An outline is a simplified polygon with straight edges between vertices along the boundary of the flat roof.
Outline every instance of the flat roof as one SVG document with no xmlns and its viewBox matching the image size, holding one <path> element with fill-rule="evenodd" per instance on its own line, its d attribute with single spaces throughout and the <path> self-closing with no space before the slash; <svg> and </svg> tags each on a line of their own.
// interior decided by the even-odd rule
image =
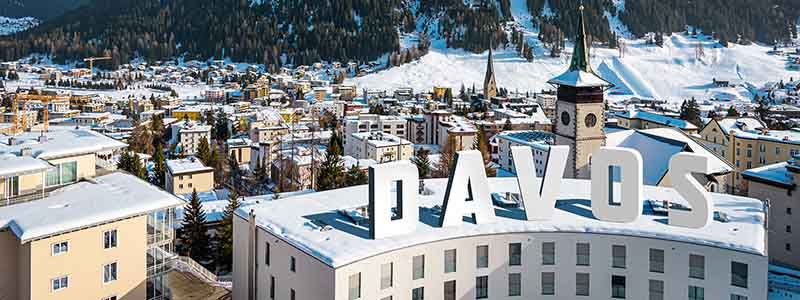
<svg viewBox="0 0 800 300">
<path fill-rule="evenodd" d="M 50 130 L 46 134 L 47 139 L 43 142 L 40 141 L 41 132 L 26 132 L 16 135 L 0 135 L 0 154 L 7 153 L 17 155 L 21 155 L 21 150 L 25 148 L 31 149 L 31 155 L 36 158 L 45 159 L 59 158 L 91 153 L 113 150 L 127 147 L 127 144 L 120 142 L 95 131 L 84 129 L 76 129 L 70 126 L 49 126 Z M 10 138 L 12 138 L 16 141 L 10 145 Z"/>
<path fill-rule="evenodd" d="M 590 204 L 590 181 L 584 180 L 564 179 L 553 218 L 547 221 L 522 221 L 523 212 L 516 208 L 494 207 L 498 217 L 496 223 L 482 223 L 478 225 L 466 222 L 461 226 L 439 228 L 436 209 L 421 209 L 420 220 L 414 233 L 375 240 L 369 239 L 368 225 L 357 225 L 341 214 L 339 210 L 351 210 L 368 205 L 368 185 L 289 197 L 247 206 L 236 211 L 237 215 L 246 219 L 251 208 L 255 214 L 257 225 L 332 267 L 340 267 L 379 254 L 413 246 L 449 239 L 492 234 L 526 233 L 530 232 L 553 233 L 592 233 L 621 235 L 660 239 L 691 243 L 740 251 L 761 255 L 765 255 L 765 232 L 763 228 L 764 213 L 761 201 L 754 199 L 722 194 L 711 194 L 717 210 L 729 216 L 729 222 L 714 221 L 704 229 L 693 229 L 667 225 L 662 221 L 666 216 L 646 213 L 634 223 L 616 223 L 600 221 L 592 216 Z M 432 191 L 431 195 L 418 195 L 419 206 L 430 208 L 441 206 L 447 183 L 446 179 L 425 180 L 425 187 Z M 674 189 L 645 186 L 644 191 L 645 199 L 665 201 L 687 205 Z M 519 192 L 516 178 L 489 178 L 492 192 L 500 195 Z M 319 223 L 329 225 L 331 230 L 319 230 Z"/>
<path fill-rule="evenodd" d="M 175 174 L 192 172 L 213 171 L 213 168 L 205 166 L 199 159 L 192 157 L 189 158 L 168 160 L 166 162 L 167 167 L 171 174 Z"/>
<path fill-rule="evenodd" d="M 800 183 L 794 182 L 794 174 L 790 172 L 788 168 L 789 164 L 788 162 L 783 162 L 746 170 L 742 174 L 746 179 L 755 180 L 789 188 L 793 187 Z"/>
<path fill-rule="evenodd" d="M 10 228 L 22 243 L 41 238 L 73 230 L 140 215 L 150 212 L 171 207 L 176 207 L 186 203 L 182 200 L 130 174 L 118 172 L 96 178 L 92 181 L 86 181 L 73 184 L 51 192 L 46 198 L 0 208 L 0 228 Z"/>
<path fill-rule="evenodd" d="M 0 165 L 4 166 L 0 170 L 0 178 L 2 178 L 36 172 L 42 172 L 52 167 L 50 164 L 45 161 L 31 157 L 25 156 L 17 156 L 10 154 L 6 155 L 0 156 Z"/>
</svg>

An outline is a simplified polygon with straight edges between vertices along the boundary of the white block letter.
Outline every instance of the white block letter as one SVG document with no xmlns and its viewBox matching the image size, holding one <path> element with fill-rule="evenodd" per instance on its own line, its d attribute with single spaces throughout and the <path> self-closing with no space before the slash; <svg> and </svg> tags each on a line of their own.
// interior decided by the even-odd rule
<svg viewBox="0 0 800 300">
<path fill-rule="evenodd" d="M 493 209 L 487 176 L 484 167 L 482 156 L 480 152 L 475 150 L 457 152 L 455 156 L 453 170 L 449 178 L 443 205 L 440 225 L 443 227 L 450 226 L 460 226 L 463 222 L 463 216 L 468 213 L 474 215 L 476 224 L 493 222 L 495 215 Z M 473 201 L 466 201 L 469 197 Z"/>
<path fill-rule="evenodd" d="M 643 186 L 643 165 L 642 158 L 639 152 L 633 149 L 613 147 L 603 147 L 593 154 L 591 162 L 591 205 L 594 216 L 602 221 L 625 223 L 634 222 L 640 217 L 643 206 L 642 190 Z M 620 171 L 621 187 L 620 203 L 612 203 L 613 197 L 613 185 L 614 181 L 610 174 L 613 167 L 618 167 Z"/>
<path fill-rule="evenodd" d="M 569 146 L 550 146 L 544 174 L 537 187 L 535 184 L 536 178 L 535 166 L 531 148 L 527 146 L 517 146 L 511 148 L 520 193 L 525 209 L 527 220 L 547 220 L 551 219 L 555 208 L 556 197 L 560 191 L 561 184 L 569 150 Z"/>
<path fill-rule="evenodd" d="M 415 165 L 406 161 L 369 166 L 369 201 L 370 233 L 371 239 L 376 239 L 413 232 L 419 220 L 417 197 L 419 186 L 418 172 Z M 392 220 L 391 209 L 392 205 L 391 192 L 392 187 L 396 187 L 397 203 L 396 220 Z"/>
<path fill-rule="evenodd" d="M 700 173 L 706 175 L 712 172 L 709 158 L 702 155 L 691 153 L 679 153 L 670 158 L 668 175 L 674 188 L 688 203 L 692 211 L 676 210 L 669 210 L 669 216 L 668 220 L 670 225 L 692 228 L 703 228 L 713 220 L 713 216 L 714 206 L 710 194 L 692 175 L 693 172 Z"/>
</svg>

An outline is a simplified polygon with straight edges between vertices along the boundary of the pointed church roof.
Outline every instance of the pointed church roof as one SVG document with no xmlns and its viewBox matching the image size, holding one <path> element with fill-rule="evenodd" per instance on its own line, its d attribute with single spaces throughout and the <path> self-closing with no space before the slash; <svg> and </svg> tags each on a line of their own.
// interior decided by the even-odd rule
<svg viewBox="0 0 800 300">
<path fill-rule="evenodd" d="M 589 59 L 589 52 L 585 27 L 584 12 L 583 14 L 584 6 L 582 5 L 578 8 L 580 9 L 578 28 L 573 54 L 569 68 L 566 72 L 548 81 L 548 83 L 558 85 L 563 85 L 575 87 L 605 87 L 613 85 L 596 74 L 591 65 Z"/>
<path fill-rule="evenodd" d="M 492 49 L 490 46 L 488 56 L 486 73 L 485 80 L 485 81 L 489 79 L 494 77 L 493 60 L 493 56 Z"/>
</svg>

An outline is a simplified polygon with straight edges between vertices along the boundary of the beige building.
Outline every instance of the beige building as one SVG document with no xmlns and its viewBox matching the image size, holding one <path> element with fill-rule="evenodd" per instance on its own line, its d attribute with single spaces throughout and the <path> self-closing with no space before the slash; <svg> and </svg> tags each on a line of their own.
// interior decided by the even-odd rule
<svg viewBox="0 0 800 300">
<path fill-rule="evenodd" d="M 165 189 L 169 192 L 175 195 L 182 195 L 189 194 L 195 191 L 199 193 L 214 190 L 214 171 L 212 167 L 207 167 L 198 159 L 191 157 L 186 159 L 168 160 L 167 162 L 166 185 Z"/>
<path fill-rule="evenodd" d="M 55 192 L 42 199 L 0 208 L 0 299 L 163 299 L 167 288 L 164 274 L 172 255 L 174 208 L 183 204 L 183 201 L 131 175 L 116 173 L 96 178 L 93 182 L 82 182 Z"/>
<path fill-rule="evenodd" d="M 741 174 L 746 170 L 788 161 L 795 155 L 800 153 L 800 131 L 796 130 L 779 131 L 775 130 L 766 130 L 766 126 L 756 119 L 749 118 L 713 120 L 706 124 L 699 134 L 705 144 L 717 154 L 728 160 L 736 168 L 733 177 L 733 193 L 740 194 L 747 194 L 749 181 L 743 179 Z"/>
<path fill-rule="evenodd" d="M 382 132 L 362 132 L 350 134 L 347 138 L 347 145 L 344 154 L 351 156 L 357 159 L 370 159 L 381 163 L 399 160 L 405 160 L 409 159 L 414 155 L 413 144 L 407 140 L 390 134 L 386 134 Z"/>
<path fill-rule="evenodd" d="M 228 158 L 232 156 L 236 158 L 237 163 L 241 166 L 242 165 L 249 165 L 251 158 L 251 140 L 246 138 L 235 138 L 233 139 L 229 139 L 226 141 L 226 145 L 228 152 Z"/>
<path fill-rule="evenodd" d="M 798 201 L 800 194 L 798 188 L 800 184 L 800 155 L 789 161 L 746 170 L 741 174 L 744 180 L 748 181 L 748 196 L 764 201 L 769 205 L 768 226 L 769 256 L 771 262 L 781 265 L 788 265 L 795 268 L 800 268 L 800 236 L 796 231 L 800 226 L 800 219 L 794 215 L 800 208 Z"/>
<path fill-rule="evenodd" d="M 364 133 L 379 132 L 392 135 L 398 137 L 406 137 L 406 129 L 407 123 L 405 119 L 394 116 L 383 116 L 371 114 L 362 114 L 358 116 L 348 117 L 344 123 L 344 136 L 349 138 L 345 138 L 344 143 L 344 152 L 352 151 L 354 146 L 349 144 L 350 136 L 355 133 Z"/>
</svg>

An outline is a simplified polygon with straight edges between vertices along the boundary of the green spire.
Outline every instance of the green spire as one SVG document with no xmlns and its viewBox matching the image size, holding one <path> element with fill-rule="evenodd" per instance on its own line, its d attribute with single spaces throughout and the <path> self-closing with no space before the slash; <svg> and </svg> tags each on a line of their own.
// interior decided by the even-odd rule
<svg viewBox="0 0 800 300">
<path fill-rule="evenodd" d="M 582 3 L 579 7 L 579 19 L 577 36 L 576 36 L 574 49 L 569 71 L 581 71 L 589 73 L 594 73 L 589 61 L 589 50 L 587 46 L 587 41 L 585 29 L 584 12 L 584 7 Z"/>
</svg>

